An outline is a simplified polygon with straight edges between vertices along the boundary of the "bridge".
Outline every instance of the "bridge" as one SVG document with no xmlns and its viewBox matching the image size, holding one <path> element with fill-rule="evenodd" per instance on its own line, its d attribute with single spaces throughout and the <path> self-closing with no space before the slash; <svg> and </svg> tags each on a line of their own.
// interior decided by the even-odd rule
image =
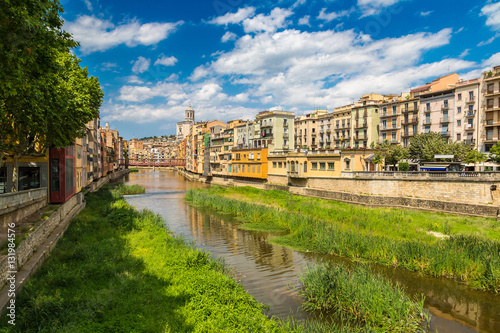
<svg viewBox="0 0 500 333">
<path fill-rule="evenodd" d="M 125 161 L 120 161 L 120 165 L 127 166 L 155 166 L 159 167 L 180 166 L 185 166 L 185 159 L 141 159 L 137 160 L 129 160 L 128 163 Z"/>
</svg>

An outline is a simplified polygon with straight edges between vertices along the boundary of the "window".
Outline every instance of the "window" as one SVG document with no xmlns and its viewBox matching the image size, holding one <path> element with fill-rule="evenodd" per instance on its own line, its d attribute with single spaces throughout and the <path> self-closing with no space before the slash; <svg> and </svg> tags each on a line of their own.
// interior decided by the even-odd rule
<svg viewBox="0 0 500 333">
<path fill-rule="evenodd" d="M 320 170 L 326 170 L 326 163 L 324 162 L 320 162 Z"/>
<path fill-rule="evenodd" d="M 462 108 L 461 107 L 457 107 L 457 113 L 461 113 L 462 112 Z"/>
<path fill-rule="evenodd" d="M 257 167 L 257 172 L 260 173 L 261 172 L 261 168 L 259 164 Z"/>
<path fill-rule="evenodd" d="M 308 172 L 307 171 L 307 160 L 304 164 L 304 173 Z"/>
<path fill-rule="evenodd" d="M 392 140 L 394 143 L 397 139 L 396 138 L 396 132 L 392 132 Z"/>
<path fill-rule="evenodd" d="M 398 113 L 397 112 L 396 108 L 397 109 L 396 105 L 393 105 L 392 108 L 392 113 L 394 114 Z"/>
<path fill-rule="evenodd" d="M 283 166 L 282 162 L 279 162 L 278 165 L 279 168 L 282 168 Z"/>
<path fill-rule="evenodd" d="M 458 93 L 457 98 L 459 101 L 462 100 L 462 94 L 460 93 Z"/>
<path fill-rule="evenodd" d="M 252 159 L 253 161 L 254 157 L 254 153 L 249 153 L 249 159 Z"/>
<path fill-rule="evenodd" d="M 394 118 L 392 120 L 392 128 L 396 128 L 397 126 L 397 122 L 396 124 L 397 120 L 398 119 Z"/>
<path fill-rule="evenodd" d="M 317 162 L 313 162 L 311 163 L 312 165 L 311 169 L 313 170 L 317 170 Z"/>
<path fill-rule="evenodd" d="M 382 133 L 382 141 L 384 141 L 388 138 L 387 137 L 386 133 Z"/>
<path fill-rule="evenodd" d="M 6 193 L 7 191 L 7 168 L 5 167 L 0 167 L 0 193 Z"/>
<path fill-rule="evenodd" d="M 335 163 L 333 162 L 328 162 L 328 170 L 333 171 L 335 168 L 334 169 Z"/>
<path fill-rule="evenodd" d="M 473 114 L 473 105 L 469 105 L 468 110 L 469 108 L 469 114 Z"/>
<path fill-rule="evenodd" d="M 277 162 L 273 162 L 273 168 L 276 168 L 277 166 Z"/>
<path fill-rule="evenodd" d="M 426 126 L 424 131 L 425 133 L 429 133 L 430 131 L 430 126 Z"/>
<path fill-rule="evenodd" d="M 21 192 L 21 190 L 26 190 L 40 187 L 40 167 L 19 167 L 19 173 L 18 188 Z M 71 188 L 73 187 L 73 182 L 71 178 L 69 181 Z M 71 176 L 73 176 L 73 167 L 71 162 Z"/>
<path fill-rule="evenodd" d="M 461 139 L 461 134 L 459 133 L 457 133 L 457 141 L 460 141 Z"/>
<path fill-rule="evenodd" d="M 257 159 L 259 159 L 259 161 L 261 157 L 260 153 L 261 152 L 257 153 Z"/>
<path fill-rule="evenodd" d="M 255 173 L 255 165 L 252 165 L 252 173 Z"/>
<path fill-rule="evenodd" d="M 461 119 L 457 120 L 457 126 L 460 127 L 461 125 L 461 120 L 459 120 Z"/>
<path fill-rule="evenodd" d="M 430 109 L 430 103 L 426 103 L 426 110 L 429 111 L 430 111 L 431 107 Z"/>
</svg>

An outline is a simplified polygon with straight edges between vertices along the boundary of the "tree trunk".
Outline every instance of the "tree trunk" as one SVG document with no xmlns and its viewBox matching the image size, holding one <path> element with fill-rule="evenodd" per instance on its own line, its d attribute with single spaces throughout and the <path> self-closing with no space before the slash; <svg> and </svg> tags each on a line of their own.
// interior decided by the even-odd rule
<svg viewBox="0 0 500 333">
<path fill-rule="evenodd" d="M 13 158 L 13 168 L 12 181 L 12 185 L 11 192 L 17 192 L 18 190 L 19 170 L 19 163 L 20 155 L 15 154 Z"/>
</svg>

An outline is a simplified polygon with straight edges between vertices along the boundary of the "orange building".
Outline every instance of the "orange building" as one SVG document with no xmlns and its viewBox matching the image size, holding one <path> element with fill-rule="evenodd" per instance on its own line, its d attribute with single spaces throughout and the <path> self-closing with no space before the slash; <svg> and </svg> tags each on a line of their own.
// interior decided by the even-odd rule
<svg viewBox="0 0 500 333">
<path fill-rule="evenodd" d="M 232 153 L 232 158 L 229 167 L 229 175 L 231 176 L 260 179 L 264 180 L 267 179 L 268 161 L 267 163 L 268 152 L 268 148 L 255 148 L 239 149 L 233 148 Z"/>
</svg>

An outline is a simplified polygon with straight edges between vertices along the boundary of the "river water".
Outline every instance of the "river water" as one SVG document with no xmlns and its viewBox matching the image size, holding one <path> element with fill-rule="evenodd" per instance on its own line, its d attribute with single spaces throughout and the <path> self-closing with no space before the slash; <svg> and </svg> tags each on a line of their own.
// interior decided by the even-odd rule
<svg viewBox="0 0 500 333">
<path fill-rule="evenodd" d="M 268 233 L 242 230 L 237 228 L 238 222 L 230 216 L 190 206 L 184 200 L 185 192 L 190 188 L 203 188 L 209 185 L 189 181 L 174 171 L 163 171 L 142 170 L 138 173 L 130 173 L 126 179 L 126 184 L 138 184 L 146 188 L 146 194 L 127 196 L 127 201 L 136 208 L 141 209 L 147 208 L 163 216 L 168 229 L 194 243 L 196 247 L 209 251 L 215 257 L 224 259 L 226 263 L 236 270 L 236 275 L 247 292 L 263 303 L 269 306 L 268 314 L 280 317 L 292 316 L 297 319 L 313 319 L 311 315 L 301 311 L 299 299 L 295 290 L 300 286 L 299 274 L 303 272 L 306 266 L 318 260 L 344 262 L 349 265 L 354 265 L 349 261 L 339 257 L 300 252 L 271 244 L 267 241 L 276 235 Z M 478 291 L 470 290 L 464 286 L 448 279 L 431 278 L 399 269 L 373 265 L 373 269 L 387 278 L 404 286 L 410 295 L 425 295 L 424 307 L 432 314 L 431 329 L 437 329 L 440 333 L 485 332 L 500 332 L 500 296 Z"/>
</svg>

